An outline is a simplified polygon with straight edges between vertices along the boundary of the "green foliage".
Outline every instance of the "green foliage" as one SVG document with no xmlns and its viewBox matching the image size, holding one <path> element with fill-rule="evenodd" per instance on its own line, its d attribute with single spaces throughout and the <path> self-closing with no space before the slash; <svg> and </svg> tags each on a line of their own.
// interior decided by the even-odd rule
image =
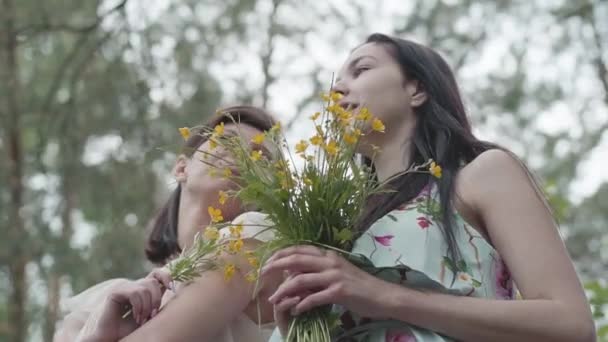
<svg viewBox="0 0 608 342">
<path fill-rule="evenodd" d="M 590 303 L 592 308 L 594 319 L 599 322 L 597 329 L 597 334 L 601 341 L 608 341 L 608 324 L 606 321 L 606 313 L 608 309 L 608 286 L 604 283 L 597 281 L 591 281 L 585 284 L 585 288 L 590 294 Z"/>
</svg>

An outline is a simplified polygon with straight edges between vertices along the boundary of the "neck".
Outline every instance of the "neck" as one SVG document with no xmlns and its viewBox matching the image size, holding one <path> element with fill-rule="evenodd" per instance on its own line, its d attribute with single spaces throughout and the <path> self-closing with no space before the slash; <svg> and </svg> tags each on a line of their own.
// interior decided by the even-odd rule
<svg viewBox="0 0 608 342">
<path fill-rule="evenodd" d="M 191 245 L 195 234 L 198 232 L 203 230 L 210 222 L 210 217 L 207 210 L 208 204 L 203 198 L 207 196 L 201 196 L 195 199 L 186 191 L 182 191 L 181 195 L 179 212 L 178 213 L 178 227 L 177 225 L 178 241 L 179 245 L 183 249 Z"/>
<path fill-rule="evenodd" d="M 374 158 L 374 164 L 379 182 L 382 182 L 396 174 L 407 169 L 411 163 L 411 146 L 414 133 L 415 124 L 414 120 L 406 120 L 403 126 L 399 127 L 391 132 L 388 128 L 386 132 L 376 144 L 380 149 Z"/>
</svg>

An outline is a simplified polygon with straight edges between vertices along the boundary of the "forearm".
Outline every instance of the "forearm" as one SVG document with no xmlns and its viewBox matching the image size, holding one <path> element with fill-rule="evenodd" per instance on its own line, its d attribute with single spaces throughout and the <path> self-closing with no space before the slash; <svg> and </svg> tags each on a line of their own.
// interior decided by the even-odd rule
<svg viewBox="0 0 608 342">
<path fill-rule="evenodd" d="M 571 341 L 595 341 L 595 334 L 587 312 L 577 312 L 564 303 L 553 300 L 501 300 L 454 296 L 436 293 L 422 292 L 401 287 L 394 286 L 383 299 L 385 316 L 431 330 L 464 341 Z"/>
</svg>

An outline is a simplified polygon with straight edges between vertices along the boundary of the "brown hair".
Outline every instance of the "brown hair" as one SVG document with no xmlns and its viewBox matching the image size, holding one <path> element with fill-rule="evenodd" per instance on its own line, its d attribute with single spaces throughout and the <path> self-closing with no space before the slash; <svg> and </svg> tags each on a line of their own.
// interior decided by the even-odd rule
<svg viewBox="0 0 608 342">
<path fill-rule="evenodd" d="M 149 232 L 146 243 L 145 252 L 147 259 L 155 264 L 164 265 L 168 259 L 181 251 L 178 241 L 178 215 L 180 203 L 181 186 L 178 184 L 176 188 L 151 222 L 148 228 Z M 182 153 L 190 158 L 194 153 L 208 138 L 204 135 L 200 134 L 195 134 L 205 130 L 209 130 L 221 123 L 227 124 L 235 122 L 248 125 L 261 131 L 268 131 L 276 122 L 272 115 L 260 108 L 243 105 L 239 106 L 228 107 L 220 110 L 209 120 L 201 127 L 197 128 L 193 133 L 185 142 L 182 148 Z"/>
</svg>

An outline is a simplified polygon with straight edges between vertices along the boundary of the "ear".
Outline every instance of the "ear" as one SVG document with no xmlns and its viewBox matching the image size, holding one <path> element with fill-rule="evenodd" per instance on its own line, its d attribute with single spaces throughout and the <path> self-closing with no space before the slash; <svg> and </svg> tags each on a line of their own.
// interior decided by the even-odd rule
<svg viewBox="0 0 608 342">
<path fill-rule="evenodd" d="M 184 183 L 187 179 L 187 173 L 186 166 L 187 168 L 188 159 L 185 155 L 181 154 L 178 158 L 173 168 L 172 173 L 174 177 L 179 183 Z"/>
<path fill-rule="evenodd" d="M 414 108 L 418 107 L 425 103 L 427 99 L 427 94 L 422 85 L 416 80 L 413 80 L 408 83 L 407 88 L 410 94 L 411 98 L 411 106 Z"/>
</svg>

